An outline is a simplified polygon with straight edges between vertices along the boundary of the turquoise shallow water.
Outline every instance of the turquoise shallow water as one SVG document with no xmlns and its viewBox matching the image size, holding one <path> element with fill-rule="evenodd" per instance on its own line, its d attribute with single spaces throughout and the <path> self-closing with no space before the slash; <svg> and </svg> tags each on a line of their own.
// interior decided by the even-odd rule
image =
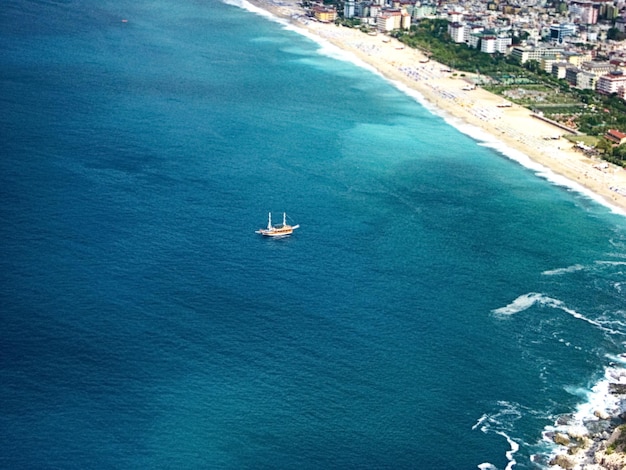
<svg viewBox="0 0 626 470">
<path fill-rule="evenodd" d="M 584 196 L 550 182 L 455 129 L 374 74 L 319 52 L 320 45 L 256 14 L 218 2 L 9 1 L 1 11 L 0 164 L 0 288 L 2 331 L 0 338 L 0 466 L 7 468 L 417 468 L 421 469 L 532 468 L 531 455 L 552 450 L 541 434 L 559 416 L 603 398 L 590 392 L 624 351 L 625 219 Z M 290 239 L 264 240 L 254 234 L 271 210 L 278 219 L 283 209 L 301 228 Z"/>
</svg>

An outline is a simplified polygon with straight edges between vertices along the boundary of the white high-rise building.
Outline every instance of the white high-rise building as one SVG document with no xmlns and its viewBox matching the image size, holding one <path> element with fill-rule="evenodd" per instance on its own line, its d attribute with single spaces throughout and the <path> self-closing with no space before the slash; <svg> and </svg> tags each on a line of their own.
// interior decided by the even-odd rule
<svg viewBox="0 0 626 470">
<path fill-rule="evenodd" d="M 353 18 L 355 15 L 355 0 L 346 0 L 344 6 L 344 17 L 347 18 Z"/>
</svg>

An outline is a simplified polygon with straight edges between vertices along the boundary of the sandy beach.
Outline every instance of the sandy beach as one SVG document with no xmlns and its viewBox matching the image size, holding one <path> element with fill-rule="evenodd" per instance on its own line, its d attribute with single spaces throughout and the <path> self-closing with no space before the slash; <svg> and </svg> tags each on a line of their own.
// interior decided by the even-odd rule
<svg viewBox="0 0 626 470">
<path fill-rule="evenodd" d="M 406 47 L 398 41 L 385 35 L 370 35 L 355 29 L 317 22 L 307 17 L 303 9 L 293 0 L 249 0 L 250 4 L 290 24 L 347 52 L 382 75 L 410 92 L 414 92 L 434 111 L 462 130 L 472 128 L 471 135 L 482 135 L 486 143 L 497 148 L 507 148 L 506 155 L 533 169 L 538 174 L 556 183 L 583 193 L 597 201 L 608 206 L 615 212 L 626 215 L 626 170 L 599 159 L 587 157 L 569 141 L 559 137 L 571 133 L 537 117 L 529 110 L 478 87 L 471 86 L 471 74 L 450 71 L 446 66 L 430 60 L 418 50 Z M 561 463 L 567 468 L 578 470 L 598 470 L 623 467 L 623 453 L 617 452 L 610 456 L 606 453 L 608 435 L 597 433 L 593 435 L 575 436 L 571 438 L 579 452 L 574 452 L 566 445 L 558 452 L 567 463 Z M 608 420 L 621 414 L 621 408 L 604 417 Z M 580 423 L 572 423 L 571 433 L 578 432 Z"/>
<path fill-rule="evenodd" d="M 550 171 L 536 170 L 548 178 L 558 181 L 560 175 L 569 181 L 563 185 L 575 188 L 608 205 L 622 214 L 626 214 L 626 170 L 598 159 L 589 158 L 563 138 L 553 139 L 569 132 L 533 116 L 530 110 L 508 102 L 502 98 L 478 87 L 470 90 L 469 79 L 471 74 L 448 71 L 447 67 L 430 60 L 418 50 L 406 47 L 396 40 L 380 34 L 372 36 L 355 29 L 320 23 L 305 17 L 303 9 L 294 0 L 251 0 L 250 3 L 309 32 L 350 53 L 363 62 L 371 66 L 388 79 L 418 93 L 447 119 L 479 129 L 504 145 L 519 152 L 531 160 Z M 502 107 L 505 102 L 510 106 Z"/>
</svg>

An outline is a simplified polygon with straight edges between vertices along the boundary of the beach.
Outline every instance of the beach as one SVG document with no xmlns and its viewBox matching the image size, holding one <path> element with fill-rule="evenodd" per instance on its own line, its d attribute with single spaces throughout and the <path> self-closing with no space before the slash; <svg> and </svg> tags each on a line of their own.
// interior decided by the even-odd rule
<svg viewBox="0 0 626 470">
<path fill-rule="evenodd" d="M 538 119 L 515 117 L 527 112 L 472 88 L 464 78 L 383 36 L 313 22 L 295 3 L 254 5 L 245 0 L 214 2 L 163 2 L 103 1 L 95 8 L 64 3 L 8 0 L 0 15 L 2 44 L 3 157 L 0 162 L 4 347 L 0 393 L 5 444 L 0 455 L 1 468 L 85 467 L 184 468 L 318 468 L 543 469 L 559 454 L 565 465 L 604 465 L 623 452 L 608 441 L 626 406 L 622 406 L 626 377 L 624 306 L 626 302 L 626 218 L 576 179 L 567 178 L 529 158 L 520 138 L 546 149 L 566 145 L 557 127 L 539 128 L 533 136 L 524 126 L 543 126 Z M 267 225 L 269 212 L 273 221 L 301 226 L 290 237 L 266 238 L 254 232 Z M 594 160 L 587 172 L 596 178 L 614 168 Z"/>
<path fill-rule="evenodd" d="M 298 3 L 289 1 L 249 0 L 252 5 L 288 23 L 314 39 L 325 41 L 350 54 L 360 63 L 389 80 L 454 126 L 515 160 L 556 184 L 582 193 L 620 214 L 626 214 L 626 170 L 603 160 L 587 156 L 572 143 L 562 137 L 570 132 L 535 115 L 532 111 L 474 85 L 472 74 L 451 70 L 444 65 L 431 60 L 419 50 L 407 47 L 395 39 L 382 34 L 370 35 L 356 29 L 317 22 L 307 17 Z M 597 408 L 584 418 L 575 419 L 559 427 L 560 431 L 545 439 L 559 443 L 558 449 L 550 459 L 550 465 L 579 470 L 597 470 L 622 468 L 624 454 L 606 452 L 607 447 L 619 434 L 618 426 L 622 421 L 623 403 L 622 396 L 608 410 Z M 621 384 L 621 379 L 614 378 L 613 382 Z M 565 435 L 567 443 L 560 442 Z M 605 399 L 609 404 L 614 399 Z"/>
<path fill-rule="evenodd" d="M 349 53 L 410 93 L 416 93 L 433 112 L 441 115 L 456 127 L 473 135 L 481 135 L 486 143 L 500 150 L 505 147 L 513 152 L 515 159 L 556 183 L 577 190 L 623 214 L 626 213 L 626 171 L 622 168 L 599 159 L 586 156 L 571 142 L 561 137 L 569 132 L 537 117 L 528 109 L 510 102 L 479 87 L 471 86 L 471 73 L 453 71 L 441 64 L 431 60 L 417 49 L 406 47 L 395 39 L 382 34 L 370 35 L 356 29 L 321 23 L 306 17 L 303 8 L 295 1 L 251 0 L 251 4 L 320 38 Z"/>
</svg>

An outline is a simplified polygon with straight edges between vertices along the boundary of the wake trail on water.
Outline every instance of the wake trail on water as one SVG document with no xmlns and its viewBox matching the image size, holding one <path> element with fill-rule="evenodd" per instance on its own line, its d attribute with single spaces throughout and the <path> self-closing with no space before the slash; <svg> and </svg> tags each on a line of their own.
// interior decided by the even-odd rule
<svg viewBox="0 0 626 470">
<path fill-rule="evenodd" d="M 345 51 L 331 42 L 292 23 L 276 16 L 243 0 L 222 0 L 227 4 L 242 8 L 281 25 L 285 29 L 296 33 L 318 44 L 317 54 L 354 65 L 384 79 L 397 89 L 417 102 L 434 115 L 440 117 L 448 124 L 473 139 L 481 146 L 488 148 L 525 167 L 544 180 L 582 195 L 608 208 L 615 213 L 626 215 L 625 212 L 609 204 L 597 195 L 581 185 L 558 174 L 534 161 L 524 153 L 508 146 L 492 135 L 455 117 L 449 115 L 426 100 L 423 95 L 400 82 L 392 80 L 384 76 L 376 69 L 353 54 Z M 605 322 L 592 319 L 569 307 L 565 302 L 541 292 L 529 292 L 519 296 L 505 306 L 493 309 L 492 314 L 499 317 L 506 317 L 522 313 L 534 307 L 538 307 L 561 312 L 612 335 L 624 335 L 625 333 L 607 327 Z M 494 412 L 483 414 L 471 428 L 486 433 L 494 433 L 506 439 L 509 447 L 505 454 L 507 461 L 506 470 L 512 470 L 517 463 L 515 457 L 521 445 L 528 445 L 511 437 L 514 433 L 515 424 L 521 414 L 519 405 L 502 402 Z M 579 391 L 584 402 L 577 409 L 570 426 L 583 426 L 589 420 L 594 418 L 594 412 L 601 408 L 612 409 L 617 405 L 608 392 L 610 383 L 619 382 L 626 382 L 626 373 L 622 367 L 606 368 L 606 377 L 594 385 L 591 390 Z M 584 272 L 594 267 L 580 264 L 574 264 L 569 266 L 543 271 L 543 276 L 561 276 L 578 272 Z M 626 261 L 597 261 L 596 266 L 608 265 L 621 267 Z M 483 470 L 497 469 L 493 464 L 486 462 L 477 466 Z M 622 285 L 617 281 L 614 288 L 621 293 Z M 615 242 L 616 248 L 623 248 L 623 243 Z"/>
</svg>

